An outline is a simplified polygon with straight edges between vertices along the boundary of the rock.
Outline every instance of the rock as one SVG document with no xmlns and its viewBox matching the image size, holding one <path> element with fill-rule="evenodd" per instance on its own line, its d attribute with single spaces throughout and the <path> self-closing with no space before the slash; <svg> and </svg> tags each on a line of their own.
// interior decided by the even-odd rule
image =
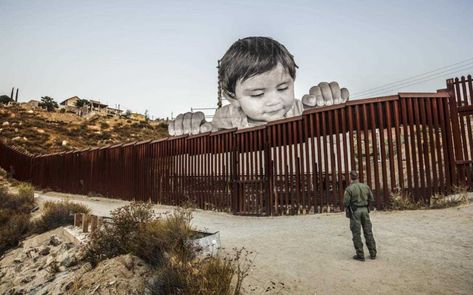
<svg viewBox="0 0 473 295">
<path fill-rule="evenodd" d="M 36 131 L 41 134 L 45 133 L 46 132 L 42 129 L 37 129 Z"/>
<path fill-rule="evenodd" d="M 6 121 L 2 123 L 2 126 L 8 126 L 11 124 L 7 121 Z"/>
<path fill-rule="evenodd" d="M 14 141 L 18 141 L 22 139 L 22 138 L 18 136 L 16 137 L 15 137 L 11 140 Z"/>
<path fill-rule="evenodd" d="M 74 282 L 72 281 L 70 281 L 66 283 L 63 287 L 66 292 L 68 290 L 73 286 Z"/>
<path fill-rule="evenodd" d="M 65 140 L 62 141 L 62 146 L 67 146 L 68 142 Z"/>
<path fill-rule="evenodd" d="M 24 141 L 28 141 L 28 140 L 26 137 L 22 137 L 23 142 Z"/>
<path fill-rule="evenodd" d="M 126 255 L 125 257 L 124 255 L 122 262 L 128 270 L 132 270 L 134 266 L 134 262 L 131 256 L 130 255 Z"/>
<path fill-rule="evenodd" d="M 56 258 L 52 256 L 48 256 L 47 260 L 46 261 L 45 266 L 48 266 L 54 263 L 56 263 Z M 42 266 L 40 266 L 39 270 L 45 268 Z"/>
<path fill-rule="evenodd" d="M 68 250 L 74 247 L 75 246 L 74 243 L 70 242 L 66 243 L 63 245 L 63 246 L 65 250 Z"/>
<path fill-rule="evenodd" d="M 16 114 L 15 113 L 11 113 L 10 117 L 13 118 L 17 117 L 16 116 Z"/>
<path fill-rule="evenodd" d="M 20 129 L 16 128 L 13 130 L 17 133 L 19 130 Z"/>
<path fill-rule="evenodd" d="M 50 252 L 50 248 L 48 247 L 44 247 L 44 246 L 39 249 L 39 254 L 45 256 L 49 254 Z"/>
<path fill-rule="evenodd" d="M 57 246 L 61 244 L 62 242 L 57 236 L 53 235 L 50 238 L 49 242 L 48 244 L 53 246 Z"/>
<path fill-rule="evenodd" d="M 64 253 L 60 255 L 57 259 L 57 261 L 61 266 L 68 267 L 73 266 L 77 264 L 77 261 L 74 255 L 69 254 L 68 252 L 64 252 Z"/>
<path fill-rule="evenodd" d="M 14 263 L 20 263 L 24 260 L 22 258 L 18 257 L 14 259 Z"/>
<path fill-rule="evenodd" d="M 35 277 L 35 275 L 31 275 L 33 276 L 27 276 L 23 278 L 20 282 L 24 284 L 31 282 Z"/>
<path fill-rule="evenodd" d="M 31 114 L 35 112 L 33 110 L 29 110 L 28 109 L 27 113 Z"/>
<path fill-rule="evenodd" d="M 14 122 L 10 125 L 13 127 L 17 125 L 17 124 L 18 123 Z M 15 130 L 16 130 L 16 129 L 15 128 Z"/>
</svg>

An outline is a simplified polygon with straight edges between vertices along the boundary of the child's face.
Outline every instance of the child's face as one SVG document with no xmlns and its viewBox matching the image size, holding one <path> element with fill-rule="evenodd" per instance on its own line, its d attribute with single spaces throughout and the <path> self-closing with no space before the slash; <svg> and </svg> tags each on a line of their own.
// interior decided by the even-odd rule
<svg viewBox="0 0 473 295">
<path fill-rule="evenodd" d="M 288 71 L 279 63 L 276 67 L 269 71 L 249 78 L 243 82 L 237 81 L 235 88 L 235 103 L 239 104 L 245 114 L 250 118 L 254 120 L 263 121 L 267 122 L 283 118 L 286 113 L 290 110 L 295 100 L 294 93 L 294 80 L 290 75 Z"/>
</svg>

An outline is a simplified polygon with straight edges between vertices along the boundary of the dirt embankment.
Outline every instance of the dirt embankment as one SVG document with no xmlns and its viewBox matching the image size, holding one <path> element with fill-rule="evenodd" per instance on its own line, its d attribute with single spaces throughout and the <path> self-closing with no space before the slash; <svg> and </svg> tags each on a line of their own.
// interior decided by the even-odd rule
<svg viewBox="0 0 473 295">
<path fill-rule="evenodd" d="M 268 218 L 235 216 L 223 213 L 195 210 L 193 223 L 197 228 L 211 232 L 219 231 L 225 252 L 235 247 L 244 247 L 255 253 L 254 259 L 255 267 L 245 282 L 245 289 L 248 294 L 473 294 L 473 204 L 465 206 L 435 210 L 396 211 L 388 212 L 372 212 L 371 217 L 378 250 L 378 259 L 361 262 L 351 259 L 354 253 L 348 219 L 342 213 L 273 217 Z M 72 200 L 85 204 L 98 214 L 103 214 L 113 208 L 128 203 L 124 201 L 72 196 Z M 40 195 L 38 199 L 45 200 L 62 199 L 65 195 L 55 194 L 54 196 Z M 156 212 L 168 211 L 170 207 L 156 206 Z"/>
<path fill-rule="evenodd" d="M 7 106 L 0 105 L 0 137 L 20 148 L 33 154 L 43 154 L 95 147 L 127 142 L 158 139 L 167 136 L 167 125 L 162 121 L 140 121 L 124 118 L 113 118 L 98 116 L 87 119 L 71 113 L 49 112 L 39 109 L 33 109 L 20 105 Z"/>
</svg>

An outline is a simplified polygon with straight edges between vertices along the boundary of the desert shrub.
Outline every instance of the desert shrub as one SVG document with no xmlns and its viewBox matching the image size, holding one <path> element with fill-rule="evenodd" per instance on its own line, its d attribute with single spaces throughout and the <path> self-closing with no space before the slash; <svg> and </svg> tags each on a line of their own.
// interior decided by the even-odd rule
<svg viewBox="0 0 473 295">
<path fill-rule="evenodd" d="M 73 213 L 89 213 L 90 209 L 84 205 L 78 204 L 67 200 L 60 202 L 45 202 L 44 207 L 43 213 L 39 219 L 34 222 L 32 229 L 32 233 L 41 233 L 69 224 L 73 224 Z"/>
<path fill-rule="evenodd" d="M 0 167 L 0 178 L 6 178 L 7 177 L 7 173 L 4 169 Z"/>
<path fill-rule="evenodd" d="M 133 253 L 154 266 L 163 265 L 164 256 L 172 256 L 184 263 L 191 261 L 195 256 L 193 246 L 189 241 L 195 232 L 190 225 L 191 215 L 190 211 L 181 209 L 177 209 L 171 214 L 163 218 L 157 218 L 150 222 L 139 227 L 136 236 L 131 242 L 129 252 Z"/>
<path fill-rule="evenodd" d="M 17 187 L 18 191 L 18 197 L 24 199 L 22 198 L 32 201 L 34 200 L 34 186 L 28 183 L 22 183 Z"/>
<path fill-rule="evenodd" d="M 401 191 L 396 193 L 392 193 L 391 196 L 390 208 L 394 210 L 412 210 L 419 209 L 425 207 L 425 206 L 421 200 L 415 201 L 414 200 L 414 199 L 410 193 L 405 191 Z"/>
<path fill-rule="evenodd" d="M 90 235 L 90 242 L 86 245 L 84 253 L 84 259 L 94 265 L 103 260 L 132 252 L 131 242 L 138 234 L 140 228 L 150 223 L 153 219 L 154 214 L 150 204 L 136 202 L 116 209 L 111 212 L 112 224 L 104 224 L 104 227 L 94 232 Z"/>
<path fill-rule="evenodd" d="M 7 250 L 18 245 L 18 243 L 27 233 L 30 227 L 30 212 L 34 205 L 34 200 L 30 190 L 30 186 L 23 183 L 20 187 L 20 193 L 17 195 L 9 193 L 6 187 L 0 187 L 0 256 Z"/>
<path fill-rule="evenodd" d="M 100 125 L 101 129 L 107 129 L 111 126 L 109 124 L 105 122 L 101 122 Z"/>
<path fill-rule="evenodd" d="M 112 220 L 111 224 L 105 224 L 103 228 L 91 234 L 91 238 L 90 242 L 86 247 L 85 253 L 86 259 L 94 265 L 103 260 L 125 254 L 131 253 L 141 258 L 153 266 L 158 266 L 163 264 L 164 257 L 171 255 L 176 257 L 181 261 L 190 261 L 194 256 L 191 244 L 188 242 L 194 233 L 190 225 L 191 213 L 187 210 L 176 210 L 171 214 L 164 218 L 155 215 L 151 204 L 136 202 L 112 211 Z"/>
<path fill-rule="evenodd" d="M 138 121 L 140 122 L 135 122 L 130 125 L 132 126 L 130 127 L 139 129 L 146 128 L 151 128 L 152 130 L 152 127 L 148 122 L 144 121 Z"/>
<path fill-rule="evenodd" d="M 430 208 L 435 209 L 445 208 L 458 206 L 464 204 L 469 204 L 468 195 L 468 189 L 464 186 L 454 186 L 453 188 L 454 194 L 452 195 L 446 196 L 442 194 L 436 194 L 431 196 L 430 203 Z"/>
<path fill-rule="evenodd" d="M 7 250 L 17 246 L 20 240 L 22 240 L 27 233 L 30 227 L 30 214 L 24 214 L 22 213 L 18 214 L 5 213 L 8 211 L 3 211 L 3 209 L 0 209 L 0 219 L 7 219 L 5 223 L 0 226 L 0 257 Z M 8 216 L 1 216 L 5 214 L 8 214 Z"/>
<path fill-rule="evenodd" d="M 103 260 L 130 253 L 141 258 L 153 267 L 156 273 L 153 282 L 147 286 L 151 294 L 240 294 L 243 279 L 248 275 L 252 262 L 248 257 L 249 252 L 244 249 L 236 250 L 235 254 L 224 257 L 210 257 L 203 259 L 196 259 L 193 244 L 189 242 L 196 232 L 192 228 L 190 224 L 192 216 L 190 210 L 180 209 L 174 211 L 164 217 L 155 215 L 150 204 L 142 203 L 131 203 L 131 204 L 117 209 L 112 212 L 112 223 L 105 223 L 103 227 L 91 233 L 89 243 L 84 247 L 83 258 L 94 266 Z"/>
<path fill-rule="evenodd" d="M 210 294 L 221 295 L 240 294 L 243 281 L 247 276 L 254 262 L 250 259 L 251 252 L 249 252 L 244 248 L 239 249 L 234 249 L 234 253 L 230 254 L 225 257 L 210 257 L 190 263 L 181 263 L 176 260 L 170 259 L 169 263 L 157 270 L 157 274 L 155 279 L 149 288 L 153 295 L 176 294 L 188 294 L 205 295 Z"/>
<path fill-rule="evenodd" d="M 23 183 L 19 185 L 19 194 L 17 195 L 10 194 L 5 186 L 0 187 L 0 208 L 4 210 L 8 210 L 12 214 L 25 214 L 29 213 L 34 206 L 34 200 L 32 190 L 29 185 Z"/>
</svg>

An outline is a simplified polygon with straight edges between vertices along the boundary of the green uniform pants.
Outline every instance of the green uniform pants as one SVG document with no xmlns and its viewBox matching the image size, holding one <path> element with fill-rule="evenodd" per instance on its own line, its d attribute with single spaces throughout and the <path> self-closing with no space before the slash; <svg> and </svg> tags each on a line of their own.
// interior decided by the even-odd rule
<svg viewBox="0 0 473 295">
<path fill-rule="evenodd" d="M 354 246 L 356 251 L 356 254 L 361 257 L 364 257 L 363 245 L 361 237 L 361 228 L 362 226 L 367 248 L 369 249 L 370 255 L 375 256 L 377 252 L 376 249 L 376 245 L 372 231 L 372 226 L 369 215 L 367 207 L 360 207 L 354 212 L 352 218 L 350 218 L 350 228 L 352 233 Z"/>
</svg>

